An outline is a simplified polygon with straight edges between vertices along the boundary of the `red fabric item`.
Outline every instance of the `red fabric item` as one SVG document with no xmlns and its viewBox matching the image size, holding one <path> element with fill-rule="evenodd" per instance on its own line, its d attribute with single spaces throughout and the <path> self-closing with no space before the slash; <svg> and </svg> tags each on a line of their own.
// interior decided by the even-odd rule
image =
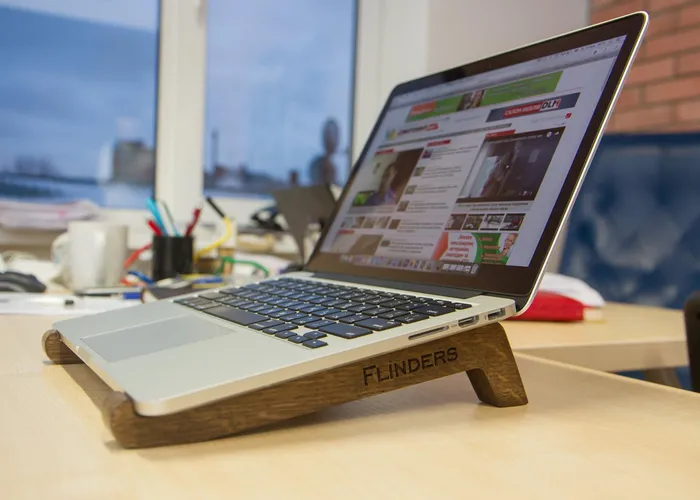
<svg viewBox="0 0 700 500">
<path fill-rule="evenodd" d="M 586 313 L 584 305 L 580 302 L 574 299 L 554 293 L 541 291 L 536 293 L 534 300 L 528 309 L 522 314 L 518 316 L 510 318 L 511 320 L 536 321 L 556 321 L 567 322 L 584 321 Z"/>
</svg>

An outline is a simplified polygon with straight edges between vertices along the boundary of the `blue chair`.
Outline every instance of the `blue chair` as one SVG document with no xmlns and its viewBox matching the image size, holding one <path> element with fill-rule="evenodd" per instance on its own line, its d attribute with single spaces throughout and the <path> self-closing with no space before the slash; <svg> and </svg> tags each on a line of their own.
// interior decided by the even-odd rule
<svg viewBox="0 0 700 500">
<path fill-rule="evenodd" d="M 560 266 L 561 273 L 583 279 L 602 294 L 605 300 L 681 309 L 686 299 L 695 291 L 700 289 L 700 133 L 682 134 L 613 134 L 604 136 L 571 214 Z M 686 369 L 678 374 L 684 387 L 691 388 Z"/>
</svg>

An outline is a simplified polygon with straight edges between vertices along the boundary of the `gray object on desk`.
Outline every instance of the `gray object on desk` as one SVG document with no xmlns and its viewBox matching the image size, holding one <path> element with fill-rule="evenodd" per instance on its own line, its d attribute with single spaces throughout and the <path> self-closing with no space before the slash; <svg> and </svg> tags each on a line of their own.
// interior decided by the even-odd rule
<svg viewBox="0 0 700 500">
<path fill-rule="evenodd" d="M 310 257 L 306 254 L 304 241 L 311 224 L 320 224 L 321 228 L 329 221 L 335 208 L 336 200 L 328 185 L 320 185 L 306 186 L 274 191 L 272 194 L 275 199 L 278 211 L 283 215 L 287 223 L 288 231 L 292 236 L 297 244 L 303 263 Z"/>
</svg>

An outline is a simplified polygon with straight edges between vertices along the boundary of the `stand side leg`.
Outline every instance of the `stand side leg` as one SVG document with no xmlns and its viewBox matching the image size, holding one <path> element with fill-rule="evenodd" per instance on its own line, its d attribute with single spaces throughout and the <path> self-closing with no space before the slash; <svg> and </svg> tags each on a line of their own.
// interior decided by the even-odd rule
<svg viewBox="0 0 700 500">
<path fill-rule="evenodd" d="M 503 327 L 499 324 L 481 334 L 481 341 L 475 344 L 473 368 L 467 370 L 467 374 L 479 399 L 484 403 L 498 407 L 520 406 L 528 403 L 526 392 L 510 345 Z"/>
</svg>

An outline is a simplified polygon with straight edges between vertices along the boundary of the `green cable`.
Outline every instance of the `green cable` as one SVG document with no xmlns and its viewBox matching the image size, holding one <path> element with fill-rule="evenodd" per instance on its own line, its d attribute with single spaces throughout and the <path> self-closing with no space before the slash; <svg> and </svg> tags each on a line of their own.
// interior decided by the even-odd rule
<svg viewBox="0 0 700 500">
<path fill-rule="evenodd" d="M 221 263 L 219 267 L 216 272 L 217 275 L 223 273 L 225 263 L 228 263 L 232 265 L 240 264 L 243 265 L 249 265 L 263 272 L 265 278 L 269 277 L 270 273 L 268 269 L 264 266 L 256 262 L 247 260 L 238 260 L 231 257 L 223 256 L 225 257 L 221 257 Z"/>
</svg>

